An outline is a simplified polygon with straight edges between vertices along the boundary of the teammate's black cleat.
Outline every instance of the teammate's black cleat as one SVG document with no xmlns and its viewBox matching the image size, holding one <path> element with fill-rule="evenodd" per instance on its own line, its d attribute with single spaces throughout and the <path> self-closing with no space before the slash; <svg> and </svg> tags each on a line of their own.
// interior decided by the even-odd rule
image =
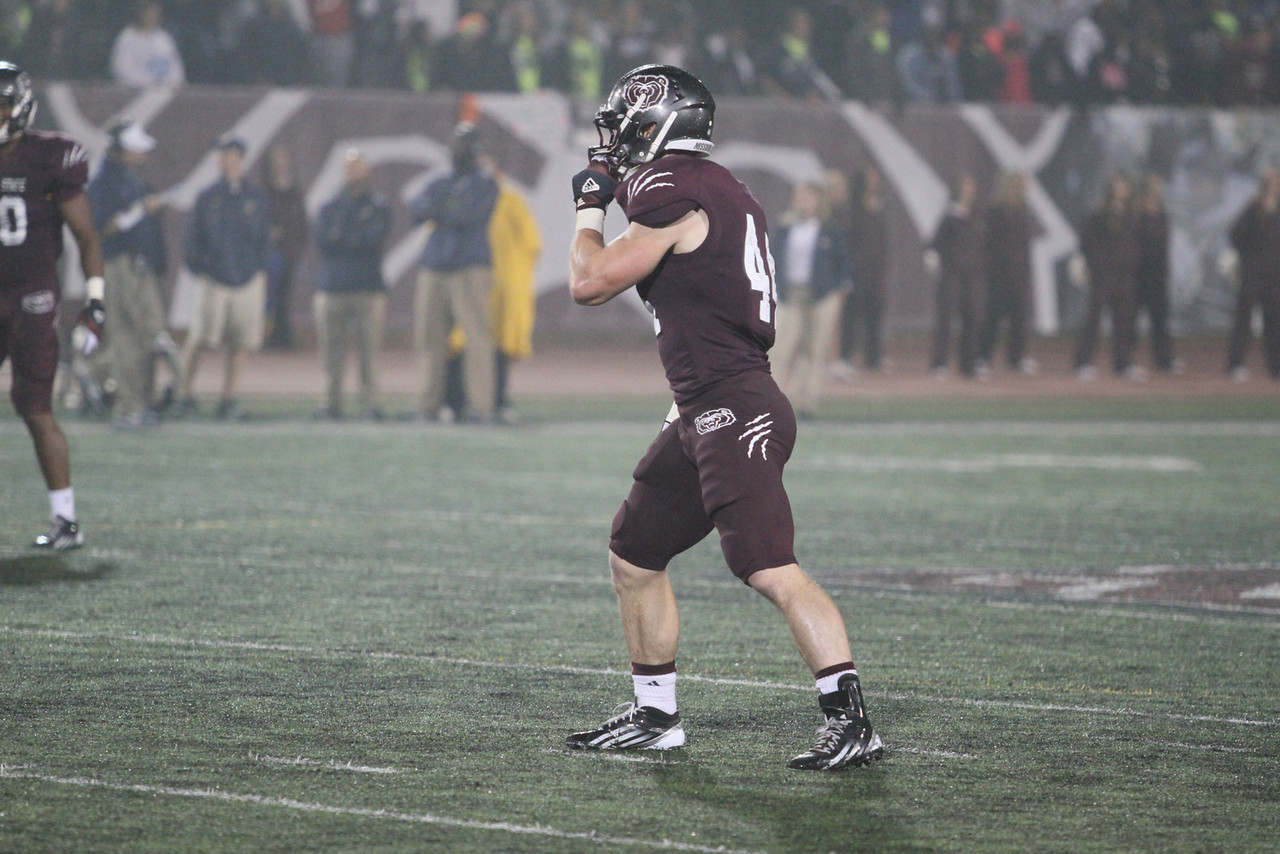
<svg viewBox="0 0 1280 854">
<path fill-rule="evenodd" d="M 851 673 L 841 677 L 837 691 L 820 696 L 820 705 L 827 721 L 817 730 L 817 742 L 809 750 L 793 758 L 788 764 L 788 768 L 804 770 L 831 770 L 868 764 L 883 757 L 883 746 L 866 715 L 857 675 Z"/>
<path fill-rule="evenodd" d="M 48 532 L 37 537 L 32 545 L 38 548 L 57 550 L 67 550 L 82 547 L 84 540 L 84 535 L 80 530 L 77 523 L 58 516 L 53 521 Z"/>
<path fill-rule="evenodd" d="M 637 707 L 632 703 L 626 703 L 619 707 L 622 711 L 609 719 L 599 729 L 571 734 L 566 740 L 568 747 L 575 749 L 617 750 L 634 749 L 654 749 L 663 750 L 681 747 L 685 742 L 685 731 L 681 725 L 678 713 L 669 714 L 651 706 Z"/>
</svg>

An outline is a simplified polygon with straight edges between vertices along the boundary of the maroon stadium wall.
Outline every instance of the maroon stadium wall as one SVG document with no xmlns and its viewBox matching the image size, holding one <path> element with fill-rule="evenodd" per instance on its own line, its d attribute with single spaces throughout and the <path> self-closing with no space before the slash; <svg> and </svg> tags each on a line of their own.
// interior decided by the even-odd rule
<svg viewBox="0 0 1280 854">
<path fill-rule="evenodd" d="M 1098 201 L 1108 174 L 1154 172 L 1166 179 L 1172 229 L 1171 257 L 1174 328 L 1179 333 L 1222 330 L 1227 324 L 1235 286 L 1218 264 L 1230 222 L 1251 197 L 1261 168 L 1280 163 L 1280 114 L 1117 107 L 1081 111 L 972 105 L 871 109 L 855 103 L 814 105 L 765 99 L 723 99 L 718 108 L 714 155 L 751 187 L 774 222 L 785 208 L 793 185 L 835 168 L 850 174 L 873 165 L 887 177 L 890 218 L 889 323 L 895 329 L 916 330 L 929 327 L 932 289 L 921 255 L 947 203 L 947 185 L 962 171 L 972 172 L 988 194 L 1003 170 L 1026 173 L 1037 233 L 1033 247 L 1036 326 L 1044 333 L 1072 327 L 1082 308 L 1082 293 L 1067 273 L 1076 245 L 1076 226 Z M 189 314 L 190 281 L 179 263 L 186 218 L 194 197 L 218 175 L 211 144 L 223 134 L 234 133 L 247 141 L 250 174 L 259 175 L 269 147 L 288 147 L 311 214 L 339 189 L 342 153 L 355 146 L 374 164 L 374 184 L 393 199 L 394 220 L 383 269 L 392 287 L 390 326 L 403 331 L 411 323 L 411 277 L 424 235 L 408 221 L 404 204 L 448 165 L 448 141 L 460 108 L 455 96 L 338 91 L 185 88 L 142 91 L 104 84 L 48 84 L 41 89 L 40 127 L 62 129 L 81 141 L 97 162 L 108 144 L 104 129 L 122 116 L 141 120 L 159 143 L 144 174 L 171 204 L 164 216 L 173 265 L 167 276 L 172 323 L 181 329 Z M 573 222 L 568 185 L 595 136 L 588 110 L 555 93 L 533 96 L 478 96 L 483 147 L 529 200 L 539 220 L 546 249 L 537 271 L 541 325 L 573 330 L 579 319 L 565 295 L 565 254 Z M 307 327 L 315 256 L 309 249 L 300 266 L 292 310 L 300 326 Z M 637 301 L 628 299 L 610 316 L 622 324 L 648 325 Z M 608 228 L 620 229 L 616 212 Z"/>
</svg>

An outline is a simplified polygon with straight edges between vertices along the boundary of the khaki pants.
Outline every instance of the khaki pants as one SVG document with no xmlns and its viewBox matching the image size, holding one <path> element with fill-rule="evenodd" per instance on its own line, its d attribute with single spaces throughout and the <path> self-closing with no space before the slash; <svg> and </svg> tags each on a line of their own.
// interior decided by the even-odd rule
<svg viewBox="0 0 1280 854">
<path fill-rule="evenodd" d="M 197 300 L 189 334 L 205 347 L 212 349 L 224 345 L 233 350 L 256 351 L 261 347 L 264 335 L 266 275 L 260 272 L 239 288 L 225 285 L 204 276 L 198 278 Z"/>
<path fill-rule="evenodd" d="M 381 343 L 386 307 L 386 293 L 365 291 L 350 293 L 316 292 L 313 302 L 318 347 L 327 378 L 326 400 L 328 409 L 336 415 L 342 411 L 343 384 L 348 340 L 354 338 L 357 353 L 361 408 L 367 411 L 379 406 L 375 357 Z"/>
<path fill-rule="evenodd" d="M 113 411 L 116 416 L 140 415 L 148 408 L 152 373 L 151 369 L 152 353 L 158 336 L 164 329 L 164 313 L 158 280 L 144 260 L 127 255 L 121 255 L 105 262 L 104 275 L 106 285 L 105 300 L 108 310 L 103 365 L 108 375 L 115 381 L 116 395 Z"/>
<path fill-rule="evenodd" d="M 812 415 L 823 390 L 827 368 L 835 354 L 843 294 L 835 290 L 814 302 L 810 289 L 793 287 L 787 300 L 778 306 L 776 324 L 776 339 L 770 355 L 774 376 L 791 399 L 799 414 Z"/>
<path fill-rule="evenodd" d="M 482 419 L 492 418 L 494 402 L 494 349 L 491 325 L 490 293 L 492 288 L 492 272 L 490 268 L 477 266 L 449 272 L 423 270 L 419 273 L 415 296 L 414 342 L 420 376 L 419 395 L 419 410 L 426 418 L 435 415 L 444 401 L 446 369 L 449 354 L 449 334 L 456 324 L 465 334 L 464 384 L 470 415 Z"/>
</svg>

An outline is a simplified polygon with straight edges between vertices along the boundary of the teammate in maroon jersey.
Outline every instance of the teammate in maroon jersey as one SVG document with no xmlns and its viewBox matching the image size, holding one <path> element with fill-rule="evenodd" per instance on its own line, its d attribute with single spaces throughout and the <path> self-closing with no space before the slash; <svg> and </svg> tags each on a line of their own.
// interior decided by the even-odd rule
<svg viewBox="0 0 1280 854">
<path fill-rule="evenodd" d="M 36 104 L 29 76 L 14 64 L 0 61 L 0 199 L 0 363 L 12 359 L 11 402 L 30 432 L 41 471 L 49 491 L 52 522 L 48 533 L 38 537 L 33 545 L 59 550 L 79 547 L 84 541 L 76 517 L 67 440 L 52 413 L 52 389 L 58 362 L 57 316 L 61 293 L 56 267 L 62 248 L 62 226 L 69 225 L 78 246 L 90 300 L 77 320 L 76 339 L 86 354 L 96 348 L 105 318 L 103 299 L 103 258 L 85 188 L 89 168 L 83 148 L 64 135 L 26 129 L 36 113 Z"/>
<path fill-rule="evenodd" d="M 882 757 L 882 745 L 867 718 L 842 616 L 832 600 L 798 565 L 793 550 L 794 526 L 781 475 L 797 434 L 793 409 L 770 375 L 767 352 L 774 340 L 775 288 L 764 213 L 750 191 L 722 167 L 708 159 L 715 102 L 703 84 L 684 69 L 649 64 L 622 76 L 596 117 L 602 144 L 589 150 L 591 165 L 572 180 L 579 219 L 570 252 L 570 289 L 577 303 L 598 306 L 634 286 L 654 313 L 659 353 L 676 402 L 669 420 L 635 470 L 633 486 L 612 524 L 609 561 L 632 665 L 636 702 L 595 730 L 569 735 L 568 746 L 583 749 L 669 749 L 685 743 L 675 693 L 679 616 L 666 568 L 671 559 L 717 529 L 729 569 L 781 609 L 801 656 L 815 675 L 824 722 L 815 745 L 789 762 L 793 769 L 830 769 L 860 765 Z M 607 246 L 602 239 L 604 212 L 615 193 L 630 225 Z"/>
</svg>

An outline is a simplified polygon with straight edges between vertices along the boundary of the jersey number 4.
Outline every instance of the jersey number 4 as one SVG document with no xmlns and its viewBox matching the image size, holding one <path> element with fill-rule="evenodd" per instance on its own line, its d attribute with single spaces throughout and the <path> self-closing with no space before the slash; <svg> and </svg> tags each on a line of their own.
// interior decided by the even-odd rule
<svg viewBox="0 0 1280 854">
<path fill-rule="evenodd" d="M 755 219 L 750 213 L 746 215 L 746 232 L 744 246 L 744 268 L 752 290 L 761 293 L 759 313 L 760 320 L 767 324 L 772 324 L 776 302 L 776 290 L 774 272 L 774 267 L 766 233 L 763 241 L 764 251 L 761 253 L 761 242 L 758 236 Z"/>
<path fill-rule="evenodd" d="M 0 245 L 12 247 L 21 245 L 25 242 L 28 231 L 28 221 L 25 200 L 20 196 L 0 196 Z"/>
</svg>

